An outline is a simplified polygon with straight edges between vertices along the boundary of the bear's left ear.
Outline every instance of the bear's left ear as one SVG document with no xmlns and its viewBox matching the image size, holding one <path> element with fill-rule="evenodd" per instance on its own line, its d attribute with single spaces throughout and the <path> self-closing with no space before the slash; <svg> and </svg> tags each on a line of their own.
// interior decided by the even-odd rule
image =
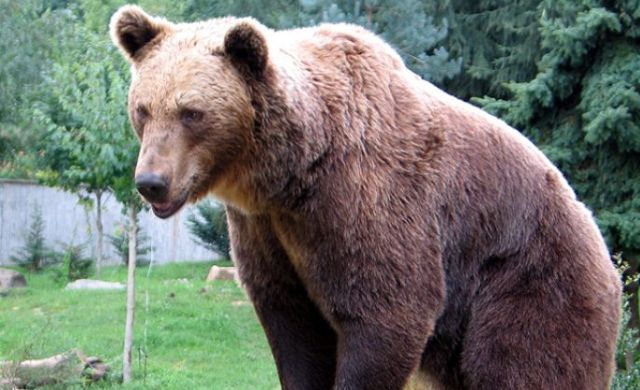
<svg viewBox="0 0 640 390">
<path fill-rule="evenodd" d="M 161 34 L 167 32 L 171 26 L 166 20 L 152 17 L 145 13 L 140 7 L 132 5 L 127 5 L 120 8 L 112 17 L 110 23 L 110 33 L 113 41 L 122 51 L 125 56 L 134 64 L 140 60 L 141 49 L 148 45 L 149 43 Z"/>
<path fill-rule="evenodd" d="M 263 34 L 254 23 L 245 20 L 240 22 L 231 28 L 226 34 L 224 40 L 224 49 L 225 53 L 232 61 L 237 68 L 247 76 L 251 76 L 257 78 L 261 78 L 266 70 L 268 62 L 268 48 L 266 39 Z"/>
</svg>

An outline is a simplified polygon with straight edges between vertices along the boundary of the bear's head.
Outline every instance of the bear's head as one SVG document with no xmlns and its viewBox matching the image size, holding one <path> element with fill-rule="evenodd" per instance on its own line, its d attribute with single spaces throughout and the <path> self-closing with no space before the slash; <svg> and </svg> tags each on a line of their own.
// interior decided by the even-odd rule
<svg viewBox="0 0 640 390">
<path fill-rule="evenodd" d="M 155 214 L 164 219 L 176 213 L 186 202 L 193 202 L 210 192 L 234 192 L 232 182 L 237 181 L 238 166 L 252 155 L 252 133 L 255 117 L 250 88 L 252 81 L 259 80 L 267 71 L 269 60 L 264 26 L 251 19 L 222 18 L 204 23 L 174 24 L 162 19 L 149 16 L 138 6 L 125 6 L 115 13 L 110 23 L 111 37 L 131 64 L 132 76 L 128 106 L 130 118 L 141 144 L 135 175 L 136 187 L 151 205 Z"/>
</svg>

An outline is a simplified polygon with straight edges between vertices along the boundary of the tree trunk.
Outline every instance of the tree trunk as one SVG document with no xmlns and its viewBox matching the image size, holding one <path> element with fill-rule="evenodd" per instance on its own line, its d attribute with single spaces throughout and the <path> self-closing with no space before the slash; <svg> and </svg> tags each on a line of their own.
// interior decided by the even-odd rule
<svg viewBox="0 0 640 390">
<path fill-rule="evenodd" d="M 102 196 L 103 194 L 101 190 L 95 191 L 96 203 L 96 226 L 97 236 L 96 259 L 96 277 L 99 278 L 101 270 L 103 259 L 103 229 L 101 209 L 102 207 Z"/>
<path fill-rule="evenodd" d="M 131 379 L 132 345 L 133 337 L 133 329 L 135 309 L 135 280 L 136 258 L 136 233 L 137 229 L 136 218 L 137 213 L 134 204 L 129 207 L 129 247 L 128 268 L 127 291 L 127 301 L 123 360 L 123 382 L 127 384 Z"/>
</svg>

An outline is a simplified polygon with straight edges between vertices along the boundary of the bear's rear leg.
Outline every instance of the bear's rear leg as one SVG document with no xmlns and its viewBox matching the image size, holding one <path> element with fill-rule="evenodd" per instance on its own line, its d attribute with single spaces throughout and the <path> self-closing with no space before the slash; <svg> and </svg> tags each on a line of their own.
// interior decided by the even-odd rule
<svg viewBox="0 0 640 390">
<path fill-rule="evenodd" d="M 572 273 L 563 273 L 556 269 L 539 267 L 534 269 L 513 269 L 508 273 L 493 274 L 486 278 L 472 305 L 471 316 L 464 342 L 462 356 L 462 370 L 466 387 L 472 389 L 608 389 L 613 370 L 613 358 L 618 317 L 616 290 L 597 283 L 587 283 L 585 275 L 589 270 L 574 268 Z"/>
</svg>

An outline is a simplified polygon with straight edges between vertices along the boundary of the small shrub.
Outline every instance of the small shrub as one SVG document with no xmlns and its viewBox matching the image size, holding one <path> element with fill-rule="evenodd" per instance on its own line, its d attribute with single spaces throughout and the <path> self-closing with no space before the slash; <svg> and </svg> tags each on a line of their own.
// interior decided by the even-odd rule
<svg viewBox="0 0 640 390">
<path fill-rule="evenodd" d="M 212 201 L 207 200 L 200 203 L 196 206 L 196 212 L 189 215 L 187 219 L 187 226 L 191 234 L 195 237 L 194 241 L 208 249 L 219 254 L 224 257 L 229 258 L 230 247 L 225 209 L 220 205 Z"/>
<path fill-rule="evenodd" d="M 129 231 L 129 223 L 126 222 L 115 230 L 114 235 L 107 235 L 109 241 L 121 260 L 123 265 L 128 265 L 129 247 L 128 233 Z M 138 223 L 138 228 L 136 234 L 136 265 L 139 266 L 148 265 L 151 261 L 145 256 L 153 250 L 153 246 L 148 244 L 151 240 L 149 236 L 146 235 Z"/>
<path fill-rule="evenodd" d="M 631 314 L 629 307 L 629 296 L 625 294 L 623 304 L 623 312 L 620 327 L 620 331 L 617 344 L 616 358 L 619 366 L 625 368 L 619 368 L 614 378 L 612 386 L 612 390 L 633 390 L 640 389 L 640 360 L 637 355 L 638 341 L 638 330 L 628 325 Z"/>
<path fill-rule="evenodd" d="M 72 244 L 68 244 L 64 249 L 62 256 L 62 267 L 67 281 L 73 281 L 79 279 L 86 279 L 91 275 L 94 262 L 94 260 L 84 256 L 86 245 L 80 244 L 76 245 Z"/>
<path fill-rule="evenodd" d="M 617 343 L 616 357 L 618 368 L 612 384 L 612 389 L 617 390 L 633 390 L 640 389 L 640 357 L 638 353 L 639 342 L 637 329 L 631 325 L 631 321 L 632 311 L 630 307 L 632 300 L 629 294 L 623 294 L 622 315 Z M 622 260 L 621 255 L 617 254 L 614 258 L 621 275 L 628 269 L 628 264 Z M 631 275 L 623 278 L 624 285 L 629 285 L 638 282 L 638 275 Z"/>
<path fill-rule="evenodd" d="M 44 227 L 45 227 L 40 208 L 36 207 L 33 211 L 31 223 L 27 234 L 25 238 L 25 245 L 19 250 L 17 254 L 10 257 L 11 261 L 30 272 L 37 272 L 48 266 L 56 263 L 56 257 L 53 251 L 48 248 L 45 242 L 44 233 Z"/>
</svg>

